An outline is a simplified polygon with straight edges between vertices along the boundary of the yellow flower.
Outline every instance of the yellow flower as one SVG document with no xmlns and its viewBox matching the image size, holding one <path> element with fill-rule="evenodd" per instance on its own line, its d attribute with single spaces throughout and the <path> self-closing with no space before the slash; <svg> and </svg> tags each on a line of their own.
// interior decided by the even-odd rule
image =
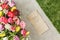
<svg viewBox="0 0 60 40">
<path fill-rule="evenodd" d="M 30 33 L 31 32 L 27 32 L 26 35 L 28 36 Z"/>
<path fill-rule="evenodd" d="M 3 16 L 3 13 L 4 12 L 0 11 L 0 17 Z"/>
<path fill-rule="evenodd" d="M 20 26 L 17 26 L 16 28 L 16 32 L 17 32 L 21 29 Z"/>
<path fill-rule="evenodd" d="M 11 12 L 12 11 L 16 9 L 16 6 L 15 6 L 11 8 Z"/>
<path fill-rule="evenodd" d="M 5 32 L 1 32 L 3 33 L 0 33 L 0 37 L 4 37 L 6 35 Z"/>
</svg>

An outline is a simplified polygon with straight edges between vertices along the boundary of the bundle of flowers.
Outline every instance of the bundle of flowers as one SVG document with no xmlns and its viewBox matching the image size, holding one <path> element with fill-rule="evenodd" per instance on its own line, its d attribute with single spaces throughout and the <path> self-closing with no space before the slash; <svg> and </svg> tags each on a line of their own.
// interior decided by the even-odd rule
<svg viewBox="0 0 60 40">
<path fill-rule="evenodd" d="M 17 10 L 15 2 L 12 0 L 0 0 L 0 40 L 25 40 L 25 39 L 29 34 L 29 32 L 25 29 L 26 23 L 22 20 L 21 20 L 20 16 L 20 12 L 21 11 Z"/>
</svg>

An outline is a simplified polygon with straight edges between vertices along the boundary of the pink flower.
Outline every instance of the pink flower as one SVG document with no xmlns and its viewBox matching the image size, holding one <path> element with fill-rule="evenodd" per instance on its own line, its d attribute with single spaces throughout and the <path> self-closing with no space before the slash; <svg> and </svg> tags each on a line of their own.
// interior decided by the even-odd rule
<svg viewBox="0 0 60 40">
<path fill-rule="evenodd" d="M 0 31 L 4 30 L 4 27 L 1 23 L 0 26 Z"/>
<path fill-rule="evenodd" d="M 13 22 L 13 18 L 8 18 L 8 22 L 12 24 Z"/>
<path fill-rule="evenodd" d="M 5 24 L 9 23 L 8 22 L 7 18 L 5 17 L 1 17 L 2 22 Z"/>
<path fill-rule="evenodd" d="M 14 3 L 16 2 L 12 1 L 8 3 L 10 7 L 12 7 L 16 4 Z"/>
<path fill-rule="evenodd" d="M 13 20 L 15 21 L 19 18 L 16 16 L 12 18 L 14 19 Z"/>
<path fill-rule="evenodd" d="M 20 24 L 21 28 L 23 28 L 24 29 L 26 25 L 27 24 L 23 21 L 21 21 Z"/>
<path fill-rule="evenodd" d="M 19 16 L 19 11 L 15 9 L 13 12 L 16 16 Z"/>
<path fill-rule="evenodd" d="M 20 40 L 18 36 L 14 36 L 13 39 L 14 40 Z"/>
<path fill-rule="evenodd" d="M 10 7 L 5 3 L 3 3 L 2 6 L 3 9 L 8 9 Z"/>
<path fill-rule="evenodd" d="M 13 32 L 15 32 L 16 27 L 12 27 L 9 29 Z"/>
<path fill-rule="evenodd" d="M 20 20 L 18 18 L 15 23 L 18 25 L 20 24 Z"/>
<path fill-rule="evenodd" d="M 2 22 L 2 18 L 0 18 L 0 22 Z"/>
<path fill-rule="evenodd" d="M 14 18 L 13 16 L 13 19 L 17 25 L 20 25 L 20 19 L 19 18 L 15 16 Z"/>
<path fill-rule="evenodd" d="M 20 31 L 22 32 L 20 33 L 24 36 L 22 37 L 26 37 L 26 35 L 27 31 L 24 29 Z"/>
</svg>

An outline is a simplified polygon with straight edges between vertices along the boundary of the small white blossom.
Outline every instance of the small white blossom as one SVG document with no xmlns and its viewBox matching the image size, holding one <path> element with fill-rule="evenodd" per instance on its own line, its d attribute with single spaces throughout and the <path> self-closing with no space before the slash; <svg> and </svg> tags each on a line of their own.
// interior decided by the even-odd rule
<svg viewBox="0 0 60 40">
<path fill-rule="evenodd" d="M 4 37 L 3 40 L 8 40 L 8 37 Z"/>
<path fill-rule="evenodd" d="M 4 9 L 3 11 L 6 15 L 8 12 L 8 10 Z"/>
<path fill-rule="evenodd" d="M 2 10 L 2 7 L 0 7 L 0 10 Z"/>
<path fill-rule="evenodd" d="M 9 24 L 5 24 L 5 28 L 9 30 L 11 29 L 9 28 L 13 27 Z"/>
</svg>

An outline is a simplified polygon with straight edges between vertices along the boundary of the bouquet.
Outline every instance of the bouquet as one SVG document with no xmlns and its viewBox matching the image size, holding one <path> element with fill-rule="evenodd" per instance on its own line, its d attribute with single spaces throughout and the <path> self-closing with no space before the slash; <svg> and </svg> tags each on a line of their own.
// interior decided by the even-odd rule
<svg viewBox="0 0 60 40">
<path fill-rule="evenodd" d="M 20 12 L 16 7 L 16 5 L 14 1 L 12 0 L 0 0 L 0 40 L 25 40 L 25 39 L 29 34 L 29 33 L 25 28 L 26 24 L 22 19 L 21 21 L 21 16 Z"/>
</svg>

